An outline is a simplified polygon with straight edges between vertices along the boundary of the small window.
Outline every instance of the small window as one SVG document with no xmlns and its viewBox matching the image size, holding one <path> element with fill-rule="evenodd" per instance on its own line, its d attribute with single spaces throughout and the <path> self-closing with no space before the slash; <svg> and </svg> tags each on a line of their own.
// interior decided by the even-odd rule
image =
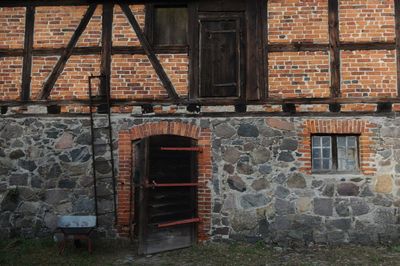
<svg viewBox="0 0 400 266">
<path fill-rule="evenodd" d="M 182 46 L 187 45 L 188 12 L 186 6 L 154 5 L 149 4 L 148 7 L 148 11 L 146 17 L 148 19 L 147 24 L 147 28 L 148 34 L 153 44 L 157 46 Z"/>
<path fill-rule="evenodd" d="M 352 135 L 353 136 L 339 135 L 316 135 L 312 137 L 312 166 L 313 172 L 325 172 L 354 173 L 358 172 L 359 167 L 358 152 L 358 136 Z"/>
</svg>

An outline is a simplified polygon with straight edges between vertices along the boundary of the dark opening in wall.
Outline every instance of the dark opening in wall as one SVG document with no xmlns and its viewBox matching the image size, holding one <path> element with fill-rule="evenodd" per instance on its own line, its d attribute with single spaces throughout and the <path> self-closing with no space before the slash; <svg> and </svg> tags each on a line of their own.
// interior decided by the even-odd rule
<svg viewBox="0 0 400 266">
<path fill-rule="evenodd" d="M 55 105 L 49 105 L 51 106 L 47 106 L 47 110 L 48 114 L 60 114 L 61 112 L 61 106 Z"/>
<path fill-rule="evenodd" d="M 0 111 L 1 114 L 6 114 L 8 110 L 8 107 L 6 106 L 1 106 Z"/>
</svg>

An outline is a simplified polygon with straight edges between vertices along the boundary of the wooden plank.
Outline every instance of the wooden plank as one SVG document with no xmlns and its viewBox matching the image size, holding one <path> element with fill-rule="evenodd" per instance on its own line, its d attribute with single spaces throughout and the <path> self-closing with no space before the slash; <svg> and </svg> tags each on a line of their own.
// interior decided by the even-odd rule
<svg viewBox="0 0 400 266">
<path fill-rule="evenodd" d="M 59 76 L 62 72 L 68 60 L 72 54 L 72 52 L 81 35 L 85 29 L 91 18 L 96 8 L 96 4 L 91 4 L 88 8 L 85 14 L 73 35 L 72 36 L 67 46 L 62 55 L 59 59 L 55 67 L 47 80 L 44 85 L 39 95 L 39 99 L 46 99 L 50 95 L 51 91 Z"/>
<path fill-rule="evenodd" d="M 261 27 L 262 34 L 260 35 L 262 39 L 261 42 L 261 47 L 262 51 L 260 53 L 263 60 L 261 68 L 264 70 L 260 72 L 262 76 L 260 83 L 261 96 L 261 100 L 267 99 L 269 95 L 269 72 L 268 54 L 269 50 L 268 45 L 268 1 L 259 0 L 259 4 L 260 8 L 259 8 L 261 15 L 259 15 L 260 22 L 257 24 L 262 26 Z"/>
<path fill-rule="evenodd" d="M 158 228 L 162 228 L 169 227 L 173 226 L 186 224 L 193 223 L 197 223 L 201 221 L 201 219 L 199 218 L 191 218 L 193 219 L 189 219 L 178 221 L 166 223 L 158 224 Z"/>
<path fill-rule="evenodd" d="M 129 55 L 138 54 L 146 54 L 143 48 L 139 46 L 135 47 L 129 46 L 112 46 L 112 54 L 131 54 Z M 35 48 L 31 50 L 33 56 L 58 56 L 62 55 L 66 48 Z M 188 54 L 188 46 L 183 46 L 179 47 L 175 46 L 165 46 L 161 47 L 155 48 L 155 54 Z M 98 46 L 93 46 L 89 47 L 75 47 L 72 52 L 72 55 L 100 55 L 102 51 L 102 47 Z M 0 57 L 10 57 L 23 56 L 24 52 L 24 49 L 0 49 Z"/>
<path fill-rule="evenodd" d="M 163 151 L 186 151 L 197 152 L 201 152 L 204 150 L 200 147 L 161 147 L 160 150 Z"/>
<path fill-rule="evenodd" d="M 20 96 L 21 100 L 29 100 L 30 98 L 31 79 L 32 63 L 32 52 L 34 35 L 35 13 L 35 7 L 26 7 L 25 28 L 25 38 L 24 42 L 23 61 L 22 79 Z"/>
<path fill-rule="evenodd" d="M 355 50 L 392 50 L 396 49 L 396 43 L 390 42 L 374 42 L 358 43 L 354 43 L 340 42 L 339 45 L 339 49 L 342 50 L 354 51 Z"/>
<path fill-rule="evenodd" d="M 340 61 L 339 38 L 339 11 L 338 0 L 328 0 L 328 11 L 329 33 L 329 41 L 330 61 L 331 83 L 331 87 L 330 89 L 331 93 L 331 97 L 340 97 L 340 84 L 341 80 L 340 73 Z"/>
<path fill-rule="evenodd" d="M 396 52 L 397 70 L 397 94 L 400 98 L 400 0 L 395 0 L 395 23 L 396 43 Z"/>
<path fill-rule="evenodd" d="M 107 77 L 100 79 L 100 91 L 101 95 L 110 95 L 111 66 L 112 46 L 112 38 L 113 16 L 113 10 L 114 6 L 111 2 L 103 5 L 102 24 L 102 43 L 101 62 L 100 71 L 101 75 Z"/>
<path fill-rule="evenodd" d="M 35 6 L 87 6 L 91 4 L 97 4 L 112 3 L 116 4 L 120 2 L 120 0 L 61 0 L 63 1 L 57 0 L 34 0 L 36 1 L 28 0 L 0 0 L 0 7 L 12 7 Z M 160 2 L 157 0 L 124 0 L 124 3 L 129 4 L 142 4 L 154 2 Z M 186 2 L 183 0 L 174 0 L 178 2 Z"/>
<path fill-rule="evenodd" d="M 261 67 L 263 64 L 262 54 L 259 53 L 258 47 L 262 46 L 261 42 L 260 28 L 263 28 L 260 24 L 259 17 L 260 14 L 258 8 L 258 0 L 252 0 L 250 1 L 246 1 L 246 10 L 242 27 L 242 33 L 244 45 L 243 46 L 244 56 L 241 60 L 245 61 L 244 65 L 245 67 L 245 72 L 243 76 L 242 82 L 244 86 L 242 100 L 245 105 L 246 100 L 260 100 L 261 96 L 261 91 L 263 86 L 260 82 L 259 76 L 262 76 L 262 71 Z"/>
<path fill-rule="evenodd" d="M 295 104 L 353 104 L 362 103 L 367 104 L 390 103 L 400 103 L 400 98 L 369 98 L 365 97 L 363 98 L 314 98 L 306 99 L 302 98 L 284 99 L 269 98 L 264 101 L 258 101 L 252 102 L 252 105 L 263 105 L 267 104 L 278 105 L 286 104 L 290 103 Z M 165 106 L 166 105 L 189 105 L 194 104 L 193 101 L 181 99 L 178 102 L 170 99 L 143 99 L 137 100 L 113 99 L 111 102 L 112 106 L 142 106 L 147 104 L 152 106 L 159 105 Z M 9 101 L 0 101 L 0 106 L 7 106 L 11 107 L 32 105 L 32 106 L 71 105 L 76 105 L 85 106 L 89 105 L 89 100 L 44 100 L 26 101 L 13 100 Z M 212 99 L 206 99 L 204 100 L 198 100 L 195 104 L 203 106 L 233 106 L 234 104 L 231 100 L 209 101 Z"/>
<path fill-rule="evenodd" d="M 168 76 L 164 70 L 157 57 L 152 47 L 146 37 L 143 33 L 140 27 L 129 6 L 125 3 L 121 3 L 120 6 L 123 11 L 128 19 L 138 38 L 148 58 L 156 72 L 159 78 L 167 92 L 170 98 L 174 99 L 178 99 L 179 97 L 175 90 L 175 89 Z"/>
</svg>

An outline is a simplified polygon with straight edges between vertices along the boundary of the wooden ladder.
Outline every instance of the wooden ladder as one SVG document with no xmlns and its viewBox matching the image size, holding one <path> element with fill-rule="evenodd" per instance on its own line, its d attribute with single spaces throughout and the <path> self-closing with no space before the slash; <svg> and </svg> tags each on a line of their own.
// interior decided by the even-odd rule
<svg viewBox="0 0 400 266">
<path fill-rule="evenodd" d="M 93 176 L 95 212 L 97 218 L 97 222 L 96 226 L 99 226 L 99 217 L 113 214 L 115 225 L 117 222 L 116 183 L 114 162 L 113 145 L 111 115 L 110 92 L 108 89 L 105 95 L 98 92 L 96 94 L 93 89 L 93 80 L 97 79 L 101 82 L 107 82 L 108 77 L 104 75 L 98 76 L 92 76 L 89 77 L 89 98 L 91 135 L 92 157 Z M 113 203 L 111 209 L 105 202 L 108 201 L 112 201 Z M 111 171 L 106 171 L 102 168 L 108 169 L 107 165 L 111 167 Z M 102 142 L 102 138 L 105 134 L 106 142 Z M 97 112 L 94 112 L 96 108 L 97 106 Z M 104 114 L 106 117 L 105 122 L 104 119 Z M 99 155 L 102 151 L 103 155 Z"/>
</svg>

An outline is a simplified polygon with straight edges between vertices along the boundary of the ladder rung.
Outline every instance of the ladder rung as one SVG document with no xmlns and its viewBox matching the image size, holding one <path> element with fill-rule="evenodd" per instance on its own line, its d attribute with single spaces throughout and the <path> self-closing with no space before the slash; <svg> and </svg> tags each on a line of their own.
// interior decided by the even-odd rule
<svg viewBox="0 0 400 266">
<path fill-rule="evenodd" d="M 108 194 L 104 195 L 97 195 L 96 198 L 98 199 L 102 199 L 107 198 L 111 196 L 112 196 L 113 198 L 114 194 Z"/>
<path fill-rule="evenodd" d="M 105 126 L 103 127 L 93 127 L 93 130 L 106 129 L 108 129 L 112 127 L 110 126 Z"/>
<path fill-rule="evenodd" d="M 112 144 L 108 142 L 106 143 L 93 143 L 94 146 L 103 146 Z"/>
<path fill-rule="evenodd" d="M 100 181 L 109 179 L 114 180 L 114 178 L 112 177 L 99 177 L 101 178 L 96 178 L 96 181 Z"/>
<path fill-rule="evenodd" d="M 95 163 L 99 163 L 108 162 L 112 162 L 112 160 L 110 159 L 108 160 L 95 160 Z"/>
<path fill-rule="evenodd" d="M 113 211 L 109 211 L 111 212 L 98 213 L 97 216 L 100 216 L 110 214 L 115 212 Z"/>
</svg>

